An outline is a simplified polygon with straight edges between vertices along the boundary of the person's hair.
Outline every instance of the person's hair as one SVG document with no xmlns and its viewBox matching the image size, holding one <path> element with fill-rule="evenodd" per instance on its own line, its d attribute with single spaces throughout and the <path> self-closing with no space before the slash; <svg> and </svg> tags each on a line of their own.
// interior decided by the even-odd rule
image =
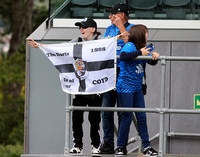
<svg viewBox="0 0 200 157">
<path fill-rule="evenodd" d="M 97 35 L 95 39 L 96 40 L 97 40 L 99 35 L 101 35 L 101 32 L 97 31 L 97 28 L 94 33 L 94 36 L 96 34 Z"/>
<path fill-rule="evenodd" d="M 101 32 L 95 31 L 95 34 L 99 35 L 97 36 L 101 35 Z"/>
<path fill-rule="evenodd" d="M 148 31 L 147 27 L 144 25 L 139 24 L 137 25 L 131 26 L 129 30 L 130 35 L 129 36 L 129 40 L 127 41 L 134 43 L 136 47 L 137 51 L 138 50 L 144 47 L 145 47 L 146 43 L 146 34 Z"/>
</svg>

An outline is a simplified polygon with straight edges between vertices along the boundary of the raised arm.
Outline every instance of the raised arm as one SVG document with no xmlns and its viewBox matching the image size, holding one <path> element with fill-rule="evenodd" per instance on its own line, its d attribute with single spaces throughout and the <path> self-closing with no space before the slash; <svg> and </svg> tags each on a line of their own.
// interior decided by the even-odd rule
<svg viewBox="0 0 200 157">
<path fill-rule="evenodd" d="M 43 44 L 36 42 L 32 39 L 28 39 L 27 42 L 30 47 L 37 48 L 40 46 L 38 45 L 46 45 L 44 44 Z"/>
<path fill-rule="evenodd" d="M 125 61 L 130 60 L 134 58 L 135 58 L 140 55 L 145 56 L 149 56 L 147 55 L 151 52 L 147 51 L 151 48 L 146 49 L 146 47 L 142 48 L 140 50 L 127 53 L 128 52 L 121 52 L 120 56 L 120 60 Z"/>
</svg>

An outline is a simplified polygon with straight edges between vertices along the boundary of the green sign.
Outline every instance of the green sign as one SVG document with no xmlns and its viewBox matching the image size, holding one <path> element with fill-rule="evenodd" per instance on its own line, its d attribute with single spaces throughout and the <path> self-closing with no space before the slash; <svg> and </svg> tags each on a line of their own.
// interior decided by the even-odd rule
<svg viewBox="0 0 200 157">
<path fill-rule="evenodd" d="M 200 94 L 194 94 L 194 109 L 200 109 Z"/>
</svg>

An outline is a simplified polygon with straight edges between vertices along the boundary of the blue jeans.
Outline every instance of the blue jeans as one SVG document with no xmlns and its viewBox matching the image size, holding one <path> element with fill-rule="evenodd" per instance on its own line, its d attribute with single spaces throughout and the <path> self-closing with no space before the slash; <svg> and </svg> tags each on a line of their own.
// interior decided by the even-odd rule
<svg viewBox="0 0 200 157">
<path fill-rule="evenodd" d="M 122 107 L 126 107 L 133 108 L 131 107 L 141 108 L 145 108 L 144 96 L 142 90 L 138 91 L 140 92 L 132 93 L 117 93 L 118 99 Z M 123 147 L 127 145 L 130 127 L 132 121 L 133 115 L 133 113 L 131 112 L 121 112 L 122 118 L 119 129 L 118 133 L 117 146 L 119 147 Z M 150 146 L 148 131 L 147 127 L 146 114 L 145 112 L 135 112 L 136 116 L 139 134 L 142 140 L 142 144 L 144 148 Z"/>
<path fill-rule="evenodd" d="M 103 140 L 105 141 L 112 145 L 114 145 L 114 112 L 104 111 L 101 112 L 102 117 L 103 133 L 104 131 Z M 112 90 L 110 91 L 109 91 L 105 93 L 103 93 L 102 107 L 114 107 L 116 103 L 117 94 L 116 91 Z"/>
</svg>

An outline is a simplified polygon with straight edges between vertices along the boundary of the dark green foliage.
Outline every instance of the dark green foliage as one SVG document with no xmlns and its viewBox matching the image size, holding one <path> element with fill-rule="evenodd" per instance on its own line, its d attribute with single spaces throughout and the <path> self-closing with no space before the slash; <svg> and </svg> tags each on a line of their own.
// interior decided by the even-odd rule
<svg viewBox="0 0 200 157">
<path fill-rule="evenodd" d="M 13 53 L 8 58 L 7 54 L 0 52 L 0 157 L 18 157 L 23 153 L 24 131 L 24 115 L 25 93 L 25 51 L 26 53 L 25 46 L 25 41 L 21 39 L 21 43 L 17 51 Z M 5 0 L 0 3 L 0 18 L 3 23 L 7 26 L 4 32 L 0 32 L 2 36 L 11 32 L 12 34 L 12 15 L 13 11 L 11 5 L 14 1 L 9 0 Z M 33 11 L 32 26 L 32 30 L 35 30 L 48 16 L 48 12 L 47 8 L 40 6 L 36 6 Z M 23 39 L 27 38 L 23 30 L 22 32 Z"/>
<path fill-rule="evenodd" d="M 47 8 L 46 8 L 43 6 L 39 7 L 35 7 L 33 11 L 33 31 L 43 22 L 47 19 L 48 15 L 48 13 Z M 36 16 L 34 16 L 34 15 L 38 15 Z"/>
<path fill-rule="evenodd" d="M 0 143 L 5 145 L 8 144 L 14 144 L 18 143 L 23 144 L 23 132 L 24 110 L 24 93 L 25 71 L 25 47 L 23 44 L 20 48 L 20 50 L 7 59 L 2 58 L 0 61 L 0 69 L 1 73 L 0 78 Z"/>
<path fill-rule="evenodd" d="M 6 146 L 0 145 L 0 156 L 3 157 L 20 157 L 21 154 L 23 154 L 23 146 L 18 144 L 14 145 L 8 145 Z"/>
</svg>

